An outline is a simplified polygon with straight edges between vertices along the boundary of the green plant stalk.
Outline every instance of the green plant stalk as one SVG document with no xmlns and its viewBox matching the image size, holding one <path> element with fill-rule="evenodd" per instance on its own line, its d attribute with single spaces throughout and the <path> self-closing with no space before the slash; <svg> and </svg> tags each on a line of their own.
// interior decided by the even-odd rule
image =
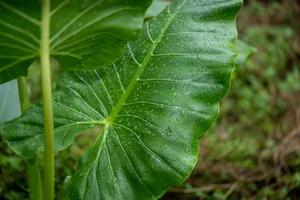
<svg viewBox="0 0 300 200">
<path fill-rule="evenodd" d="M 22 77 L 18 77 L 17 82 L 18 80 L 18 88 L 20 103 L 22 113 L 26 111 L 30 106 L 30 101 L 27 89 L 27 84 L 26 77 L 20 76 Z"/>
<path fill-rule="evenodd" d="M 40 56 L 41 64 L 42 80 L 43 100 L 44 134 L 44 150 L 45 148 L 44 157 L 44 200 L 54 200 L 54 139 L 54 128 L 53 117 L 52 94 L 51 69 L 50 62 L 50 52 L 49 48 L 50 44 L 49 38 L 50 26 L 50 0 L 42 0 L 42 13 L 41 36 L 41 43 Z"/>
<path fill-rule="evenodd" d="M 32 200 L 42 200 L 43 197 L 42 184 L 40 173 L 39 164 L 37 160 L 28 160 L 27 163 L 27 167 L 28 171 L 27 172 L 28 176 L 29 194 L 29 199 Z M 26 111 L 30 106 L 30 101 L 27 89 L 27 85 L 26 78 L 22 76 L 23 77 L 18 77 L 18 89 L 19 93 L 20 105 L 22 113 Z"/>
<path fill-rule="evenodd" d="M 43 198 L 43 193 L 41 177 L 40 173 L 39 164 L 38 160 L 34 159 L 36 160 L 29 160 L 27 161 L 28 175 L 29 190 L 29 194 L 30 200 L 42 200 Z"/>
</svg>

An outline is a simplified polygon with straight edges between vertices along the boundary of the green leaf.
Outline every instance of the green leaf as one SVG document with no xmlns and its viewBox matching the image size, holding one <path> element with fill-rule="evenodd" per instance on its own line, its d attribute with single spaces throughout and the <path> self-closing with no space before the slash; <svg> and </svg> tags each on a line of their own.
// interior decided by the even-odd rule
<svg viewBox="0 0 300 200">
<path fill-rule="evenodd" d="M 96 71 L 74 72 L 65 73 L 58 85 L 54 100 L 55 118 L 55 143 L 57 151 L 67 147 L 72 143 L 74 138 L 80 131 L 90 128 L 100 128 L 99 134 L 94 144 L 80 161 L 77 172 L 66 182 L 66 190 L 72 200 L 122 199 L 126 200 L 155 199 L 161 196 L 169 187 L 182 183 L 190 174 L 198 159 L 198 146 L 200 137 L 212 123 L 219 111 L 218 103 L 229 87 L 230 77 L 237 57 L 235 47 L 237 34 L 235 19 L 241 4 L 240 0 L 221 1 L 175 0 L 160 16 L 149 21 L 144 28 L 143 35 L 139 40 L 128 45 L 124 56 L 115 65 L 102 68 Z M 41 151 L 43 142 L 42 110 L 40 105 L 36 105 L 22 117 L 5 125 L 4 134 L 10 146 L 18 153 L 26 157 L 34 156 L 37 151 Z"/>
<path fill-rule="evenodd" d="M 137 1 L 127 0 L 52 0 L 51 25 L 50 40 L 51 52 L 51 56 L 59 61 L 63 69 L 88 69 L 107 64 L 112 64 L 116 59 L 120 57 L 128 40 L 132 40 L 138 37 L 143 25 L 145 13 L 153 0 L 141 0 Z M 34 60 L 39 59 L 40 37 L 41 2 L 36 0 L 0 0 L 0 83 L 13 79 L 21 75 L 26 75 L 29 66 Z"/>
<path fill-rule="evenodd" d="M 240 66 L 244 64 L 248 59 L 250 57 L 255 53 L 257 52 L 257 49 L 242 41 L 238 40 L 237 42 L 238 56 L 238 57 L 236 62 L 237 66 Z"/>
</svg>

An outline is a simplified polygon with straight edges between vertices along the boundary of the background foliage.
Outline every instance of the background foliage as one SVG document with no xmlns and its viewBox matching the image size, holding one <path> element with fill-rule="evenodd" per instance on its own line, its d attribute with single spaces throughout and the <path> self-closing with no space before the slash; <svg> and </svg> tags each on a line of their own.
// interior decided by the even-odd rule
<svg viewBox="0 0 300 200">
<path fill-rule="evenodd" d="M 202 138 L 200 160 L 191 177 L 184 185 L 172 189 L 162 198 L 166 200 L 230 199 L 234 200 L 251 199 L 270 199 L 274 200 L 297 199 L 300 195 L 300 36 L 300 2 L 296 0 L 279 0 L 275 1 L 269 0 L 251 0 L 246 3 L 240 14 L 239 20 L 240 38 L 257 48 L 258 52 L 244 65 L 239 67 L 236 71 L 231 89 L 221 106 L 221 115 L 216 125 Z M 0 199 L 9 200 L 26 199 L 26 175 L 24 171 L 25 163 L 6 148 L 1 139 L 0 146 Z M 58 154 L 56 159 L 58 199 L 62 199 L 62 184 L 65 177 L 73 173 L 76 167 L 76 162 L 93 140 L 95 136 L 92 131 L 87 134 L 82 134 L 71 148 Z M 40 94 L 38 90 L 32 90 L 33 97 L 37 98 Z M 35 86 L 38 81 L 30 78 L 31 84 Z"/>
</svg>

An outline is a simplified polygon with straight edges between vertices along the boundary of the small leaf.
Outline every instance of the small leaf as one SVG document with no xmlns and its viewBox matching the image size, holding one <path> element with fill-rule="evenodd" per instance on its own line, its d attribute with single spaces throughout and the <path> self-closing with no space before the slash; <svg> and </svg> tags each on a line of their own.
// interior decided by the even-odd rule
<svg viewBox="0 0 300 200">
<path fill-rule="evenodd" d="M 253 54 L 257 52 L 257 49 L 242 41 L 238 40 L 237 42 L 238 56 L 236 63 L 237 66 L 241 66 L 242 65 L 247 61 L 249 57 L 253 55 Z"/>
<path fill-rule="evenodd" d="M 235 21 L 237 12 L 241 5 L 241 0 L 235 0 L 221 1 L 175 0 L 160 16 L 149 21 L 144 28 L 143 35 L 139 40 L 128 45 L 124 57 L 114 65 L 102 68 L 96 71 L 74 72 L 65 73 L 61 80 L 55 93 L 54 105 L 55 113 L 55 140 L 56 150 L 60 150 L 70 145 L 75 137 L 80 131 L 90 128 L 102 126 L 101 130 L 94 144 L 80 161 L 77 172 L 66 183 L 66 189 L 71 200 L 95 200 L 106 199 L 123 200 L 158 199 L 169 187 L 182 183 L 190 174 L 198 159 L 198 146 L 200 137 L 211 124 L 218 114 L 219 108 L 218 103 L 229 87 L 230 78 L 236 58 L 235 47 L 237 34 Z M 42 110 L 40 105 L 36 105 L 22 117 L 5 125 L 4 129 L 6 138 L 13 149 L 20 154 L 26 157 L 34 156 L 36 152 L 42 150 L 43 129 L 42 122 Z"/>
<path fill-rule="evenodd" d="M 62 67 L 67 70 L 74 69 L 88 69 L 97 67 L 106 64 L 112 64 L 116 59 L 120 57 L 128 40 L 136 39 L 141 31 L 144 19 L 145 13 L 153 0 L 141 0 L 137 1 L 127 0 L 56 0 L 52 0 L 50 44 L 51 48 L 51 55 L 59 61 Z M 21 75 L 26 75 L 29 66 L 34 60 L 39 58 L 40 40 L 40 31 L 41 5 L 40 1 L 32 0 L 0 0 L 0 83 L 13 79 Z"/>
</svg>

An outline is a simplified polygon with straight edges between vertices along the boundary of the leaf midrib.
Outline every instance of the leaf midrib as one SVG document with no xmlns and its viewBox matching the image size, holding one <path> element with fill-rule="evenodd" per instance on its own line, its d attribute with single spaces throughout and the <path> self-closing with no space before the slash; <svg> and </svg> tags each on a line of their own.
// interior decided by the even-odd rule
<svg viewBox="0 0 300 200">
<path fill-rule="evenodd" d="M 125 91 L 112 111 L 110 115 L 107 120 L 108 125 L 112 124 L 119 113 L 121 111 L 127 100 L 130 95 L 135 88 L 138 81 L 142 74 L 145 70 L 147 68 L 148 64 L 152 57 L 154 52 L 158 45 L 161 41 L 165 33 L 178 13 L 178 12 L 185 4 L 188 0 L 184 0 L 177 8 L 175 12 L 174 13 L 170 15 L 169 19 L 164 26 L 156 39 L 152 45 L 150 49 L 144 58 L 143 62 L 140 65 L 137 71 L 133 77 Z"/>
</svg>

